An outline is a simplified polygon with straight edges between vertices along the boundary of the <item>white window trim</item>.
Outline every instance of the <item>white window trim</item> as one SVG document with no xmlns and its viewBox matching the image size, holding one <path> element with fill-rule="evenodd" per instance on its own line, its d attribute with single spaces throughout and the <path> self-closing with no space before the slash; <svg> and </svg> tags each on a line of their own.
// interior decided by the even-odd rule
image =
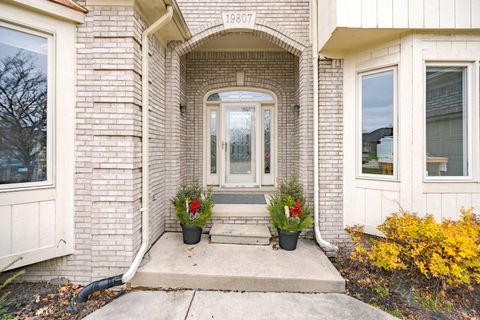
<svg viewBox="0 0 480 320">
<path fill-rule="evenodd" d="M 473 93 L 473 74 L 472 70 L 474 62 L 444 61 L 438 61 L 424 60 L 423 77 L 423 106 L 422 110 L 423 128 L 423 182 L 436 182 L 440 183 L 457 182 L 473 182 L 473 176 L 472 167 L 473 159 L 473 145 L 472 141 L 473 127 L 473 115 L 472 111 Z M 467 151 L 467 171 L 468 175 L 464 176 L 427 176 L 426 153 L 427 149 L 426 132 L 426 73 L 427 67 L 466 67 L 466 82 L 464 87 L 466 90 L 465 98 L 467 99 L 466 111 L 466 122 L 464 119 L 464 131 L 467 141 L 466 145 Z"/>
<path fill-rule="evenodd" d="M 55 42 L 54 33 L 50 33 L 46 31 L 35 28 L 20 26 L 18 24 L 8 23 L 0 19 L 0 26 L 41 37 L 46 38 L 48 46 L 48 51 L 47 92 L 47 150 L 46 154 L 47 168 L 47 178 L 45 181 L 18 183 L 0 184 L 0 193 L 21 190 L 28 190 L 48 188 L 54 187 L 55 175 L 54 173 L 55 169 L 54 156 L 55 152 L 54 139 L 55 134 L 54 130 L 55 126 L 55 66 Z"/>
<path fill-rule="evenodd" d="M 372 68 L 367 70 L 357 71 L 356 78 L 357 89 L 356 106 L 356 119 L 357 127 L 355 131 L 356 133 L 356 178 L 360 179 L 388 181 L 399 181 L 399 172 L 398 168 L 399 158 L 399 125 L 398 121 L 399 117 L 398 102 L 398 65 L 385 66 L 387 67 Z M 362 113 L 362 76 L 385 72 L 388 71 L 393 71 L 393 174 L 391 175 L 370 174 L 362 173 Z"/>
</svg>

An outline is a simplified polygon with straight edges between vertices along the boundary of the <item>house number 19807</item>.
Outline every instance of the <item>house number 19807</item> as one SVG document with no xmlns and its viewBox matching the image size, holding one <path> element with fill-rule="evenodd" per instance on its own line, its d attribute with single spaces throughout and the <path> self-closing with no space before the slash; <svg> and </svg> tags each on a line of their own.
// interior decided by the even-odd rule
<svg viewBox="0 0 480 320">
<path fill-rule="evenodd" d="M 255 23 L 255 12 L 246 12 L 237 11 L 233 12 L 224 12 L 222 13 L 224 25 L 225 29 L 238 28 L 253 28 Z"/>
<path fill-rule="evenodd" d="M 251 13 L 233 13 L 229 14 L 226 14 L 226 19 L 227 23 L 247 23 L 251 21 L 253 14 Z"/>
</svg>

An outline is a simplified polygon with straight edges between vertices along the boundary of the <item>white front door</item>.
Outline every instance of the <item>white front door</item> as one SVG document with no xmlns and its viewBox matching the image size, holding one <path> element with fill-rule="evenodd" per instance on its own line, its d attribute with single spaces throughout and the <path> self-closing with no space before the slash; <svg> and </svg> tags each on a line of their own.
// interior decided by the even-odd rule
<svg viewBox="0 0 480 320">
<path fill-rule="evenodd" d="M 260 132 L 261 128 L 260 121 L 260 105 L 255 103 L 247 103 L 243 104 L 221 104 L 222 120 L 221 151 L 221 164 L 223 169 L 222 180 L 222 186 L 227 187 L 252 187 L 260 185 L 261 145 Z"/>
</svg>

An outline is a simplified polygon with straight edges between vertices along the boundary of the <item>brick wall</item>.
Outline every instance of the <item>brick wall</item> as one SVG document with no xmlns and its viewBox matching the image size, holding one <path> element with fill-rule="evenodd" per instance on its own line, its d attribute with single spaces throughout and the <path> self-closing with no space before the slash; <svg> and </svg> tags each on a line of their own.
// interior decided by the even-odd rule
<svg viewBox="0 0 480 320">
<path fill-rule="evenodd" d="M 200 32 L 208 24 L 216 20 L 222 19 L 221 14 L 224 11 L 255 11 L 257 18 L 265 21 L 279 29 L 288 30 L 293 36 L 304 41 L 308 41 L 309 37 L 309 0 L 251 0 L 247 1 L 229 0 L 177 0 L 178 4 L 184 16 L 187 23 L 193 34 Z"/>
<path fill-rule="evenodd" d="M 167 112 L 166 107 L 166 81 L 165 77 L 166 67 L 166 48 L 162 47 L 155 37 L 151 37 L 150 46 L 151 57 L 150 58 L 150 72 L 149 76 L 150 90 L 150 100 L 149 104 L 150 112 L 150 170 L 149 174 L 150 184 L 150 244 L 157 240 L 163 233 L 165 229 L 165 222 L 166 212 L 169 206 L 168 198 L 165 190 L 166 186 L 165 182 L 167 173 L 167 155 L 165 146 L 166 138 L 166 117 Z"/>
<path fill-rule="evenodd" d="M 323 237 L 327 240 L 337 245 L 348 240 L 349 237 L 343 229 L 343 60 L 334 60 L 327 59 L 319 61 L 319 133 L 319 215 L 320 229 Z"/>
</svg>

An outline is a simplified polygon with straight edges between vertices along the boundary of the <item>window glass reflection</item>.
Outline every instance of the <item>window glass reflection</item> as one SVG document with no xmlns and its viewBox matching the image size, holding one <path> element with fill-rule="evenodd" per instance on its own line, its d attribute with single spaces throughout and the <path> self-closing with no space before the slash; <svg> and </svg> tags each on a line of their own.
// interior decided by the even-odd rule
<svg viewBox="0 0 480 320">
<path fill-rule="evenodd" d="M 467 167 L 466 108 L 466 88 L 465 90 L 466 67 L 427 67 L 426 76 L 426 167 L 428 176 L 468 176 Z"/>
<path fill-rule="evenodd" d="M 362 173 L 366 174 L 393 175 L 394 135 L 393 127 L 394 97 L 393 70 L 365 75 L 361 76 L 362 99 L 361 103 L 362 107 Z"/>
<path fill-rule="evenodd" d="M 47 177 L 47 132 L 48 46 L 47 38 L 42 37 L 0 26 L 0 184 L 46 181 Z"/>
</svg>

